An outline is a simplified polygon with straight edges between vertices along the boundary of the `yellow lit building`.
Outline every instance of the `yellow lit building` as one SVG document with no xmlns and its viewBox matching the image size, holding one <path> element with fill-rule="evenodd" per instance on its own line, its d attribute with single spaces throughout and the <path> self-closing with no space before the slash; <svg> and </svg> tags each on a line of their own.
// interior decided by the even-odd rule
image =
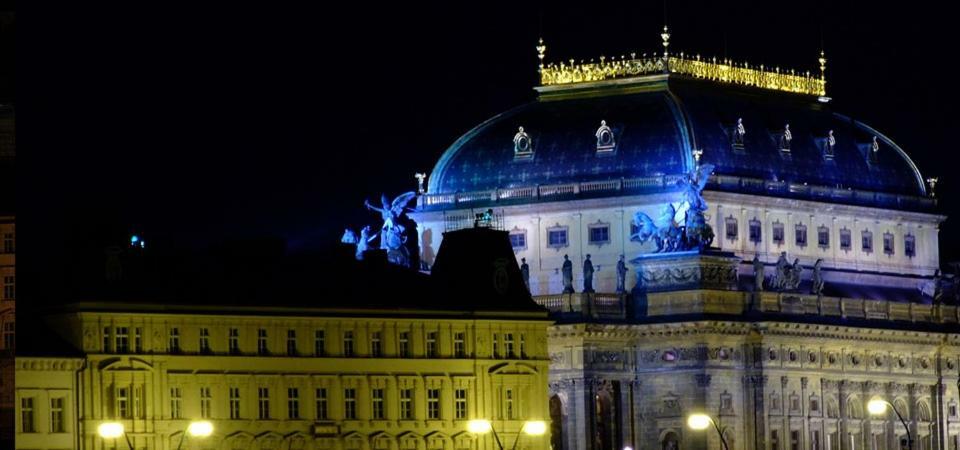
<svg viewBox="0 0 960 450">
<path fill-rule="evenodd" d="M 96 430 L 101 423 L 121 421 L 134 449 L 175 449 L 192 420 L 210 420 L 215 434 L 203 439 L 186 437 L 184 448 L 221 449 L 279 449 L 422 450 L 495 449 L 494 436 L 469 433 L 468 420 L 489 419 L 505 446 L 513 444 L 526 420 L 547 420 L 547 311 L 536 306 L 522 288 L 518 267 L 511 268 L 511 287 L 479 308 L 452 303 L 446 308 L 435 307 L 443 291 L 431 292 L 427 277 L 371 261 L 337 274 L 339 288 L 330 289 L 328 298 L 317 297 L 307 302 L 276 301 L 227 307 L 212 301 L 167 303 L 81 302 L 66 306 L 47 317 L 47 323 L 83 356 L 55 370 L 39 370 L 57 363 L 38 359 L 38 364 L 18 363 L 18 400 L 32 409 L 18 411 L 17 448 L 126 448 L 125 439 L 101 439 Z M 52 395 L 43 389 L 54 384 L 61 389 L 75 380 L 76 409 L 65 417 L 75 422 L 63 428 L 50 428 Z M 547 450 L 549 436 L 521 436 L 517 449 Z M 506 252 L 510 252 L 506 233 L 494 232 Z M 73 446 L 50 434 L 77 435 Z M 397 287 L 397 279 L 407 279 L 407 284 Z M 481 273 L 477 279 L 493 280 Z"/>
</svg>

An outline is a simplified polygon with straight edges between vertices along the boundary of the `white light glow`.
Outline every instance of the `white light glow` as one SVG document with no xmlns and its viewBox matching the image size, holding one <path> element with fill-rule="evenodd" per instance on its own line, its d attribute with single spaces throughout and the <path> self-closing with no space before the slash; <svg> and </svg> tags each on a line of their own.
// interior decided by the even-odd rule
<svg viewBox="0 0 960 450">
<path fill-rule="evenodd" d="M 210 436 L 213 432 L 213 426 L 211 422 L 207 421 L 195 421 L 190 423 L 187 430 L 190 435 L 196 437 L 205 437 Z"/>
<path fill-rule="evenodd" d="M 492 429 L 492 425 L 490 421 L 483 419 L 476 419 L 474 420 L 470 420 L 467 425 L 468 431 L 475 434 L 484 434 L 490 432 Z"/>
<path fill-rule="evenodd" d="M 696 430 L 703 430 L 709 427 L 711 420 L 708 415 L 702 414 L 691 414 L 688 418 L 687 424 L 691 429 Z"/>
<path fill-rule="evenodd" d="M 99 425 L 97 429 L 99 436 L 105 439 L 114 439 L 120 437 L 124 434 L 124 424 L 117 422 L 104 422 Z"/>
<path fill-rule="evenodd" d="M 875 399 L 868 402 L 867 407 L 868 412 L 872 415 L 880 415 L 886 413 L 887 405 L 885 401 L 877 399 Z"/>
<path fill-rule="evenodd" d="M 542 421 L 526 421 L 524 428 L 524 432 L 528 435 L 534 436 L 538 436 L 542 435 L 546 433 L 547 427 L 546 422 Z"/>
</svg>

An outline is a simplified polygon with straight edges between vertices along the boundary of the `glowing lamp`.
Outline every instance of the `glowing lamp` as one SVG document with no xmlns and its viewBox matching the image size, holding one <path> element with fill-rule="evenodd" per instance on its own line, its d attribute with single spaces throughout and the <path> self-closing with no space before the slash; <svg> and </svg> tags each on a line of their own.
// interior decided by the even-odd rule
<svg viewBox="0 0 960 450">
<path fill-rule="evenodd" d="M 524 426 L 524 430 L 525 434 L 532 436 L 539 436 L 545 434 L 547 429 L 546 421 L 527 421 Z"/>
<path fill-rule="evenodd" d="M 881 415 L 885 413 L 887 408 L 887 402 L 879 399 L 875 399 L 868 402 L 867 407 L 869 414 L 874 415 Z"/>
<path fill-rule="evenodd" d="M 124 433 L 124 425 L 119 422 L 105 422 L 98 425 L 97 431 L 100 437 L 106 439 L 113 439 L 121 437 Z"/>
<path fill-rule="evenodd" d="M 492 429 L 492 425 L 489 420 L 481 419 L 476 419 L 474 420 L 470 420 L 467 425 L 468 431 L 475 434 L 484 434 L 490 432 Z"/>
<path fill-rule="evenodd" d="M 704 430 L 708 428 L 711 422 L 710 417 L 705 414 L 691 414 L 688 418 L 687 423 L 690 428 L 694 430 Z"/>
<path fill-rule="evenodd" d="M 210 436 L 213 432 L 213 424 L 208 421 L 195 421 L 190 423 L 187 430 L 188 434 L 194 437 L 206 437 Z"/>
</svg>

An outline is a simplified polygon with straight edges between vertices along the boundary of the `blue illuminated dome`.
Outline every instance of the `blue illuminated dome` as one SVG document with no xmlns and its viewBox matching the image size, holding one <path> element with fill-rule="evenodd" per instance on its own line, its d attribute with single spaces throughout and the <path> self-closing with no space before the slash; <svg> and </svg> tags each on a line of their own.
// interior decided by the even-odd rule
<svg viewBox="0 0 960 450">
<path fill-rule="evenodd" d="M 893 196 L 923 197 L 926 193 L 923 179 L 913 162 L 893 141 L 865 124 L 832 111 L 830 105 L 818 97 L 674 77 L 664 76 L 630 84 L 614 83 L 588 89 L 557 91 L 541 90 L 540 99 L 495 116 L 462 136 L 444 153 L 429 178 L 428 194 L 439 195 L 556 184 L 615 180 L 685 173 L 695 164 L 691 153 L 695 148 L 703 151 L 701 162 L 716 165 L 715 175 L 730 175 L 757 185 L 769 182 L 886 194 Z M 614 146 L 604 152 L 599 149 L 601 120 L 610 128 Z M 521 126 L 533 154 L 519 154 L 515 141 Z M 741 147 L 733 144 L 737 120 L 741 119 L 746 131 Z M 783 130 L 788 124 L 792 137 L 788 152 L 783 149 Z M 835 145 L 831 148 L 826 144 L 832 129 Z M 873 151 L 873 136 L 877 136 L 877 151 Z"/>
</svg>

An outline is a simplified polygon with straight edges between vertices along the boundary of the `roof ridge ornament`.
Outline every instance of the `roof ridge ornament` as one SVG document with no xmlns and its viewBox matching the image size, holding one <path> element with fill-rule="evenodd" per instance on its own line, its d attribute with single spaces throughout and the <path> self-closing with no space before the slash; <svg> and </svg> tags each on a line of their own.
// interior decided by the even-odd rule
<svg viewBox="0 0 960 450">
<path fill-rule="evenodd" d="M 668 58 L 669 54 L 668 50 L 670 35 L 668 25 L 664 25 L 663 30 L 660 36 L 661 36 L 663 42 L 662 43 L 664 49 L 663 56 L 664 59 Z"/>
<path fill-rule="evenodd" d="M 539 65 L 539 72 L 542 73 L 544 68 L 544 62 L 546 46 L 545 45 L 542 37 L 540 37 L 536 49 L 538 53 Z"/>
</svg>

